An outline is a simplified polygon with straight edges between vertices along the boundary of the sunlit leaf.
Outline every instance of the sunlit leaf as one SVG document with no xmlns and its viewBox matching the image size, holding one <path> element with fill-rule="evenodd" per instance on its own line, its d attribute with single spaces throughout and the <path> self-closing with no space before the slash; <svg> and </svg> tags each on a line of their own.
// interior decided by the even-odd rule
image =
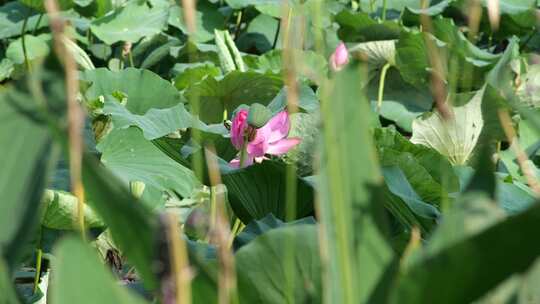
<svg viewBox="0 0 540 304">
<path fill-rule="evenodd" d="M 454 164 L 465 164 L 470 157 L 480 136 L 484 123 L 481 107 L 483 91 L 478 91 L 465 105 L 457 107 L 449 106 L 451 113 L 451 117 L 447 120 L 437 111 L 414 120 L 412 125 L 413 135 L 411 138 L 411 142 L 431 147 L 447 157 Z"/>
<path fill-rule="evenodd" d="M 77 198 L 69 193 L 60 191 L 46 190 L 42 202 L 44 210 L 41 219 L 41 225 L 48 228 L 55 229 L 62 229 L 69 230 L 74 228 L 77 220 L 78 204 Z M 90 228 L 103 227 L 104 225 L 102 221 L 88 205 L 85 205 L 84 210 L 84 217 L 85 227 Z"/>
<path fill-rule="evenodd" d="M 118 9 L 111 13 L 93 21 L 91 27 L 92 32 L 101 40 L 108 44 L 112 44 L 121 41 L 134 43 L 144 37 L 151 36 L 159 33 L 165 27 L 168 17 L 168 9 L 164 7 L 158 7 L 150 8 L 144 3 L 139 3 L 135 0 L 124 7 Z"/>
<path fill-rule="evenodd" d="M 103 68 L 99 68 L 95 70 L 86 71 L 81 75 L 82 80 L 91 84 L 85 93 L 87 99 L 91 101 L 97 99 L 101 96 L 111 95 L 116 92 L 121 92 L 127 95 L 126 109 L 135 114 L 144 115 L 149 109 L 160 109 L 172 107 L 178 104 L 182 101 L 180 94 L 171 83 L 163 79 L 151 71 L 131 68 L 125 69 L 119 72 L 113 72 Z M 159 92 L 159 97 L 156 96 L 156 92 Z"/>
<path fill-rule="evenodd" d="M 194 188 L 198 183 L 192 171 L 175 162 L 142 136 L 142 132 L 135 128 L 126 129 L 113 131 L 98 144 L 97 148 L 102 154 L 101 162 L 124 181 L 126 185 L 131 181 L 141 181 L 162 191 L 171 190 L 185 197 L 189 196 Z"/>
</svg>

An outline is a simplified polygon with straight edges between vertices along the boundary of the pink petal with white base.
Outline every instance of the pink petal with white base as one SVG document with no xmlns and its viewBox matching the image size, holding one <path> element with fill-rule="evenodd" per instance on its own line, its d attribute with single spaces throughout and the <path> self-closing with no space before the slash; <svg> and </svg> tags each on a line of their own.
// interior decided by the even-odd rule
<svg viewBox="0 0 540 304">
<path fill-rule="evenodd" d="M 243 168 L 249 166 L 253 164 L 254 158 L 249 155 L 247 155 L 244 161 Z M 240 168 L 240 159 L 238 158 L 232 159 L 229 163 L 230 166 L 237 169 Z"/>
<path fill-rule="evenodd" d="M 248 154 L 253 156 L 254 157 L 261 157 L 265 154 L 269 144 L 268 140 L 269 136 L 270 138 L 271 130 L 267 128 L 267 129 L 262 128 L 258 130 L 255 137 L 252 141 L 248 143 L 247 148 L 247 150 Z"/>
<path fill-rule="evenodd" d="M 290 123 L 287 111 L 282 111 L 277 114 L 271 119 L 267 123 L 262 129 L 270 130 L 270 133 L 267 139 L 268 142 L 274 142 L 284 138 L 289 134 Z"/>
<path fill-rule="evenodd" d="M 276 155 L 280 155 L 286 153 L 295 146 L 300 143 L 301 140 L 298 138 L 286 138 L 288 139 L 283 139 L 275 143 L 269 144 L 268 149 L 267 148 L 266 153 Z"/>
</svg>

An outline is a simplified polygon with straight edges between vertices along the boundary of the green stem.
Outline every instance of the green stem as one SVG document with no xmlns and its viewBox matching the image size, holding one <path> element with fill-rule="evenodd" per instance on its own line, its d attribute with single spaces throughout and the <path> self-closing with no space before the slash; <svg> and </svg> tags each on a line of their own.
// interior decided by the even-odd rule
<svg viewBox="0 0 540 304">
<path fill-rule="evenodd" d="M 276 49 L 275 48 L 277 44 L 280 30 L 281 26 L 281 20 L 278 19 L 278 22 L 276 32 L 274 38 L 273 44 L 272 45 L 272 49 Z"/>
<path fill-rule="evenodd" d="M 240 218 L 236 218 L 233 225 L 231 232 L 232 232 L 233 236 L 236 236 L 238 232 L 239 226 L 240 228 L 240 223 L 241 223 L 239 219 Z"/>
<path fill-rule="evenodd" d="M 496 154 L 497 158 L 496 161 L 496 165 L 498 164 L 501 159 L 501 141 L 497 141 L 496 144 Z"/>
<path fill-rule="evenodd" d="M 92 45 L 90 41 L 91 32 L 90 28 L 89 28 L 86 33 L 86 35 L 88 43 L 88 47 L 90 47 Z"/>
<path fill-rule="evenodd" d="M 223 114 L 223 121 L 227 121 L 228 117 L 228 113 L 227 109 L 224 109 Z"/>
<path fill-rule="evenodd" d="M 387 1 L 388 0 L 383 0 L 382 15 L 381 17 L 383 22 L 384 21 L 386 20 Z"/>
<path fill-rule="evenodd" d="M 377 103 L 377 111 L 379 114 L 381 109 L 382 103 L 384 90 L 386 74 L 388 69 L 391 67 L 390 63 L 386 63 L 383 67 L 381 71 L 379 82 L 378 94 Z"/>
<path fill-rule="evenodd" d="M 39 16 L 37 21 L 34 27 L 33 32 L 32 34 L 35 35 L 38 28 L 41 22 L 42 18 L 44 14 L 42 12 Z"/>
<path fill-rule="evenodd" d="M 286 197 L 285 204 L 286 212 L 285 217 L 286 221 L 293 221 L 296 217 L 296 206 L 297 186 L 296 167 L 293 163 L 286 166 Z M 294 294 L 295 286 L 299 284 L 295 279 L 294 270 L 295 266 L 294 249 L 295 239 L 287 239 L 284 245 L 284 249 L 285 255 L 284 259 L 285 279 L 286 284 L 285 289 L 287 295 L 291 295 Z M 295 303 L 294 298 L 287 298 L 287 303 Z"/>
<path fill-rule="evenodd" d="M 247 155 L 246 151 L 247 147 L 247 143 L 248 141 L 247 137 L 244 137 L 244 140 L 241 151 L 240 152 L 240 159 L 239 168 L 243 168 L 244 163 Z"/>
<path fill-rule="evenodd" d="M 231 248 L 233 243 L 234 237 L 236 237 L 239 232 L 241 225 L 241 220 L 240 222 L 239 218 L 236 218 L 233 225 L 232 230 L 231 228 L 231 233 L 232 237 L 231 237 L 229 242 L 228 247 Z"/>
<path fill-rule="evenodd" d="M 30 65 L 27 56 L 27 52 L 25 38 L 25 34 L 28 21 L 29 13 L 27 13 L 23 22 L 23 23 L 21 31 L 22 38 L 21 36 L 22 42 L 22 46 L 24 58 L 25 65 L 28 72 L 30 69 Z"/>
<path fill-rule="evenodd" d="M 203 156 L 205 147 L 203 145 L 201 148 L 201 153 L 194 153 L 192 160 L 192 169 L 199 180 L 202 180 L 204 176 L 204 161 Z M 192 113 L 196 121 L 200 120 L 200 94 L 194 94 L 190 102 Z M 201 143 L 201 130 L 198 128 L 192 128 L 192 137 L 193 141 L 197 143 Z M 188 52 L 188 62 L 194 62 L 195 60 L 193 52 Z M 188 36 L 188 46 L 190 43 L 194 43 L 192 36 Z"/>
<path fill-rule="evenodd" d="M 134 63 L 133 58 L 131 50 L 128 54 L 128 56 L 129 62 L 131 67 L 134 67 Z"/>
<path fill-rule="evenodd" d="M 238 37 L 240 29 L 243 12 L 243 9 L 238 13 L 235 26 L 235 31 L 234 38 L 235 40 L 239 38 Z"/>
<path fill-rule="evenodd" d="M 286 166 L 286 221 L 292 221 L 297 217 L 296 211 L 296 207 L 297 185 L 297 169 L 295 164 L 291 164 Z"/>
<path fill-rule="evenodd" d="M 38 288 L 41 270 L 42 256 L 42 251 L 40 247 L 37 251 L 36 264 L 36 268 L 34 280 L 33 290 L 33 294 L 35 294 L 36 293 Z"/>
</svg>

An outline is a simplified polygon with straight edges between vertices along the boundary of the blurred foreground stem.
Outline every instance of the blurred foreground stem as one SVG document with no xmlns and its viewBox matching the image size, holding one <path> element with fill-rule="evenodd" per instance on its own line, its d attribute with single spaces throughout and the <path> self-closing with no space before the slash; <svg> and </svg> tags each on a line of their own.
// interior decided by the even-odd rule
<svg viewBox="0 0 540 304">
<path fill-rule="evenodd" d="M 68 113 L 69 160 L 70 176 L 71 187 L 73 194 L 78 198 L 77 211 L 77 223 L 83 239 L 85 239 L 84 210 L 84 190 L 82 182 L 82 154 L 83 150 L 82 129 L 84 121 L 84 116 L 81 108 L 77 100 L 77 96 L 79 89 L 77 65 L 72 53 L 68 51 L 65 45 L 64 39 L 70 39 L 65 34 L 65 23 L 60 16 L 58 4 L 55 0 L 46 0 L 44 3 L 49 19 L 49 24 L 53 35 L 55 52 L 64 65 L 66 84 L 66 94 Z"/>
<path fill-rule="evenodd" d="M 517 161 L 519 166 L 525 177 L 529 186 L 534 192 L 536 197 L 540 197 L 540 185 L 535 175 L 535 169 L 533 163 L 529 159 L 527 155 L 524 150 L 520 147 L 515 131 L 512 125 L 512 121 L 509 113 L 505 110 L 500 109 L 498 112 L 498 115 L 506 137 L 509 143 L 511 148 L 516 156 Z"/>
<path fill-rule="evenodd" d="M 211 156 L 216 154 L 213 146 L 208 146 L 205 150 L 209 177 L 211 186 L 211 196 L 216 208 L 215 221 L 211 221 L 210 232 L 211 238 L 210 243 L 215 244 L 218 250 L 219 271 L 218 274 L 218 303 L 222 304 L 239 303 L 237 288 L 236 271 L 235 267 L 234 256 L 231 251 L 230 247 L 233 237 L 229 229 L 230 225 L 224 209 L 225 201 L 222 193 L 216 191 L 217 186 L 221 184 L 221 176 L 218 164 L 216 158 Z"/>
<path fill-rule="evenodd" d="M 167 214 L 168 221 L 168 225 L 167 229 L 170 246 L 169 247 L 170 252 L 169 253 L 172 266 L 172 270 L 175 284 L 175 294 L 176 304 L 191 304 L 191 275 L 189 269 L 189 264 L 187 254 L 186 244 L 179 231 L 181 229 L 177 226 L 178 220 L 174 214 Z"/>
</svg>

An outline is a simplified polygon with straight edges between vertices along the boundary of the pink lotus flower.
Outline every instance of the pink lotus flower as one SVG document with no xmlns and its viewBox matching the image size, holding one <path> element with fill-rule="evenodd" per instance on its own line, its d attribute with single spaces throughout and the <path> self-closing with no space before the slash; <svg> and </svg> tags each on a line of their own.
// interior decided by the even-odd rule
<svg viewBox="0 0 540 304">
<path fill-rule="evenodd" d="M 344 68 L 344 66 L 348 64 L 349 60 L 349 53 L 344 43 L 340 41 L 340 43 L 336 48 L 333 54 L 330 56 L 329 61 L 330 66 L 333 71 L 338 71 Z"/>
<path fill-rule="evenodd" d="M 233 119 L 231 129 L 231 142 L 242 154 L 242 149 L 245 149 L 245 157 L 243 161 L 242 168 L 251 165 L 254 161 L 259 163 L 262 162 L 266 154 L 275 155 L 281 155 L 286 153 L 300 142 L 300 138 L 287 138 L 290 127 L 290 123 L 287 111 L 282 111 L 269 120 L 262 128 L 255 129 L 247 124 L 248 110 L 241 109 Z M 240 165 L 240 156 L 230 162 L 231 166 L 238 168 Z M 244 143 L 247 139 L 247 144 Z"/>
<path fill-rule="evenodd" d="M 248 126 L 247 122 L 248 114 L 248 110 L 242 108 L 236 115 L 233 119 L 230 132 L 231 137 L 231 141 L 233 145 L 237 150 L 241 150 L 243 146 L 244 142 L 245 132 Z"/>
</svg>

